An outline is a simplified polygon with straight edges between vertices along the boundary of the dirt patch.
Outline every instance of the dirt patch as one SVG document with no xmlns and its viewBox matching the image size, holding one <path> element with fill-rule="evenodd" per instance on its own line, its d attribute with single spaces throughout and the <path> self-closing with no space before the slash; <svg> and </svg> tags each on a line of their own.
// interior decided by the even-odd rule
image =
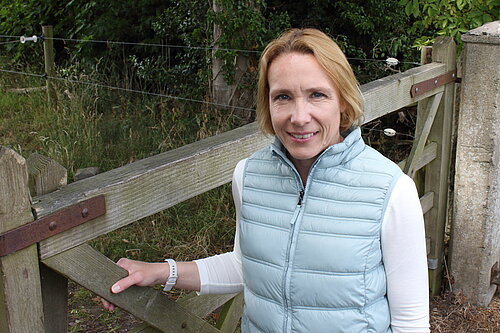
<svg viewBox="0 0 500 333">
<path fill-rule="evenodd" d="M 485 308 L 472 305 L 468 302 L 466 297 L 461 294 L 454 295 L 448 292 L 442 296 L 436 297 L 432 299 L 430 304 L 431 326 L 431 333 L 496 333 L 500 332 L 500 295 L 498 291 L 489 306 Z"/>
</svg>

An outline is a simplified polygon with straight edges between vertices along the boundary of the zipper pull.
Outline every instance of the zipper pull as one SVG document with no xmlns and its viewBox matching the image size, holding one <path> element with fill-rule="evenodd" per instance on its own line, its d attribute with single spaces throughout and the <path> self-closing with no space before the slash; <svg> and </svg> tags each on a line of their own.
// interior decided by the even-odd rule
<svg viewBox="0 0 500 333">
<path fill-rule="evenodd" d="M 303 197 L 304 195 L 304 191 L 300 191 L 299 193 L 299 197 L 298 204 L 296 205 L 301 206 L 302 204 Z"/>
</svg>

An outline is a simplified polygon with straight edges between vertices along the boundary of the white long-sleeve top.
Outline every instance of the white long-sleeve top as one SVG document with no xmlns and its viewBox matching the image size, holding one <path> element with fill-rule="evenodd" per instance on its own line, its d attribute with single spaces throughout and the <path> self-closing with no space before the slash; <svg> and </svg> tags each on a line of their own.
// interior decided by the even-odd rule
<svg viewBox="0 0 500 333">
<path fill-rule="evenodd" d="M 398 180 L 393 190 L 382 222 L 381 239 L 382 253 L 387 279 L 387 295 L 391 316 L 391 326 L 393 333 L 429 333 L 429 305 L 427 267 L 424 224 L 421 207 L 417 191 L 413 180 L 406 175 L 402 175 Z M 201 285 L 200 294 L 220 294 L 241 292 L 243 288 L 243 280 L 238 230 L 239 218 L 242 201 L 243 176 L 245 159 L 238 163 L 233 174 L 232 190 L 236 213 L 236 229 L 235 242 L 233 251 L 195 261 L 199 270 Z"/>
</svg>

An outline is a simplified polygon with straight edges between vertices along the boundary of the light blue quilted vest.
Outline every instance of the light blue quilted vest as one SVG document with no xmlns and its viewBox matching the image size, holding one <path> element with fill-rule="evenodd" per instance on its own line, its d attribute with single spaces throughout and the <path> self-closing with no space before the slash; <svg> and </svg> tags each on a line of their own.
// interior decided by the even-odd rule
<svg viewBox="0 0 500 333">
<path fill-rule="evenodd" d="M 244 281 L 244 296 L 245 302 L 242 326 L 243 333 L 299 332 L 306 333 L 345 332 L 349 333 L 368 332 L 390 332 L 390 316 L 386 292 L 386 279 L 382 258 L 380 237 L 382 219 L 393 187 L 402 172 L 395 164 L 364 144 L 358 127 L 348 135 L 343 142 L 330 147 L 319 157 L 311 168 L 305 189 L 298 173 L 286 156 L 279 143 L 259 151 L 249 158 L 245 167 L 240 222 L 240 240 Z"/>
</svg>

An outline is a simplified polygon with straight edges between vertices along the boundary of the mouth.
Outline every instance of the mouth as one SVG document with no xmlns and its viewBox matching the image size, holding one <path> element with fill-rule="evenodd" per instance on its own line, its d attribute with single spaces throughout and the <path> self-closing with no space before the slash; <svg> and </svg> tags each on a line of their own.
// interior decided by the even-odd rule
<svg viewBox="0 0 500 333">
<path fill-rule="evenodd" d="M 310 132 L 308 133 L 287 133 L 291 136 L 296 139 L 301 140 L 305 140 L 310 138 L 317 134 L 319 132 Z"/>
</svg>

